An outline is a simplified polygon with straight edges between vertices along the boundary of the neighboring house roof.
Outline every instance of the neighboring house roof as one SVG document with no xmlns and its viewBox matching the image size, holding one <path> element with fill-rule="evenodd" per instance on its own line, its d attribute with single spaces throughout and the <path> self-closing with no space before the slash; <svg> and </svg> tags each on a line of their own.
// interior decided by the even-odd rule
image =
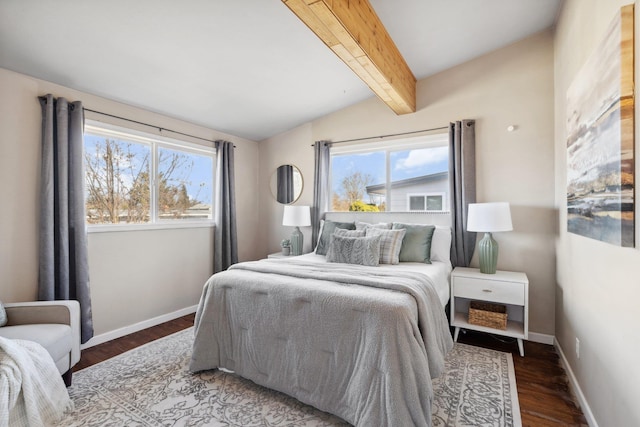
<svg viewBox="0 0 640 427">
<path fill-rule="evenodd" d="M 207 211 L 211 210 L 211 205 L 202 203 L 200 203 L 190 207 L 186 210 L 187 212 L 192 211 L 190 212 L 197 211 Z"/>
<path fill-rule="evenodd" d="M 413 186 L 441 180 L 447 179 L 448 175 L 448 171 L 445 171 L 432 174 L 420 176 L 412 178 L 401 180 L 391 182 L 391 188 L 400 188 L 409 186 Z M 367 194 L 382 194 L 385 192 L 386 188 L 385 184 L 376 184 L 365 187 Z"/>
</svg>

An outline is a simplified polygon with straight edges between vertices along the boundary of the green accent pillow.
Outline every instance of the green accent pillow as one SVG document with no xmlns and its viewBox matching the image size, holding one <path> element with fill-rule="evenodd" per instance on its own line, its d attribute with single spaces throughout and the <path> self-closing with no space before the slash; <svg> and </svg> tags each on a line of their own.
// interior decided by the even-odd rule
<svg viewBox="0 0 640 427">
<path fill-rule="evenodd" d="M 338 222 L 329 220 L 325 220 L 323 224 L 322 231 L 316 249 L 316 254 L 322 255 L 326 255 L 329 247 L 331 234 L 333 234 L 336 228 L 340 228 L 344 229 L 353 230 L 355 229 L 355 222 Z"/>
<path fill-rule="evenodd" d="M 397 223 L 393 223 L 393 229 L 405 229 L 406 233 L 402 242 L 402 246 L 400 250 L 399 257 L 399 262 L 419 262 L 431 264 L 431 245 L 435 228 L 433 225 L 420 225 Z"/>
<path fill-rule="evenodd" d="M 8 320 L 4 306 L 1 300 L 0 302 L 0 327 L 4 326 L 6 325 Z"/>
</svg>

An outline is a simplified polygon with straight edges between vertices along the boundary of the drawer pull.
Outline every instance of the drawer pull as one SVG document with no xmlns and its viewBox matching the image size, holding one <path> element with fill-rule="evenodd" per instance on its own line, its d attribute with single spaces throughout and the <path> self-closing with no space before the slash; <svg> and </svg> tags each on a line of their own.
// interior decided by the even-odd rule
<svg viewBox="0 0 640 427">
<path fill-rule="evenodd" d="M 483 289 L 482 291 L 486 293 L 490 293 L 493 291 L 490 289 Z"/>
</svg>

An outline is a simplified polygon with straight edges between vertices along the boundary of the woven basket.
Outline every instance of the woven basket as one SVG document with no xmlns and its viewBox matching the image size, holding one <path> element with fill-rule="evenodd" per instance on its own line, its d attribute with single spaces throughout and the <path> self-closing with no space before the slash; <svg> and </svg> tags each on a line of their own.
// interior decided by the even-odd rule
<svg viewBox="0 0 640 427">
<path fill-rule="evenodd" d="M 468 320 L 470 324 L 483 326 L 496 329 L 505 330 L 507 329 L 507 314 L 505 305 L 499 304 L 476 301 L 471 301 L 469 308 L 469 318 Z"/>
</svg>

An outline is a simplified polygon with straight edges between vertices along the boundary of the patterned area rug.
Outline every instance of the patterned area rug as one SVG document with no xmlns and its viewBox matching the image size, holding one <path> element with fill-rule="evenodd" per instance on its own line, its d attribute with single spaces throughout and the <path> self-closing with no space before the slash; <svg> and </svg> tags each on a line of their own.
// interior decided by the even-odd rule
<svg viewBox="0 0 640 427">
<path fill-rule="evenodd" d="M 288 396 L 262 387 L 235 375 L 215 370 L 192 375 L 188 371 L 194 329 L 189 328 L 75 373 L 69 392 L 75 404 L 75 410 L 60 422 L 58 426 L 270 426 L 349 426 L 346 422 L 332 415 L 319 411 Z M 521 426 L 512 358 L 510 354 L 457 343 L 447 359 L 446 374 L 434 381 L 435 392 L 433 426 L 480 426 L 517 427 Z"/>
<path fill-rule="evenodd" d="M 446 360 L 446 373 L 433 381 L 435 397 L 432 406 L 433 413 L 432 420 L 433 427 L 454 426 L 469 426 L 522 427 L 512 354 L 456 343 Z"/>
</svg>

